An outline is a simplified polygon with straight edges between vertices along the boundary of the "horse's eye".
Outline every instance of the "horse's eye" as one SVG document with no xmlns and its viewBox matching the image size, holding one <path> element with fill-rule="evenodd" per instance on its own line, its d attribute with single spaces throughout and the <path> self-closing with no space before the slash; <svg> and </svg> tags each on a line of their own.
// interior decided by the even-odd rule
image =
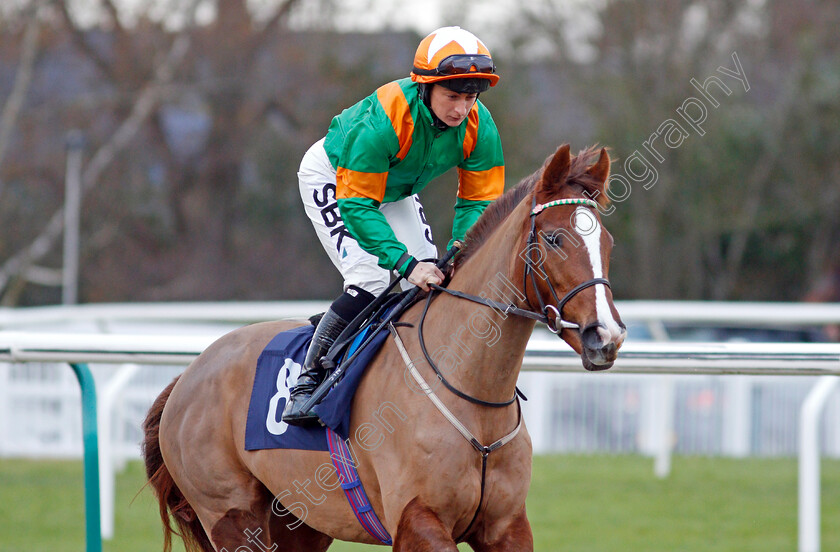
<svg viewBox="0 0 840 552">
<path fill-rule="evenodd" d="M 562 234 L 545 234 L 544 237 L 546 242 L 550 247 L 557 248 L 562 248 L 563 244 Z"/>
</svg>

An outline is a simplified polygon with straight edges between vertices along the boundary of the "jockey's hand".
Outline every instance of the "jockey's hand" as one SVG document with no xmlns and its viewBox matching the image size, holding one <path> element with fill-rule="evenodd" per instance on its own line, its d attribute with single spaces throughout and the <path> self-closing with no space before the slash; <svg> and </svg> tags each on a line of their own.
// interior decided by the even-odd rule
<svg viewBox="0 0 840 552">
<path fill-rule="evenodd" d="M 443 282 L 444 278 L 444 274 L 433 263 L 427 262 L 418 262 L 412 271 L 406 278 L 409 282 L 419 287 L 424 291 L 429 292 L 429 284 L 439 284 Z"/>
</svg>

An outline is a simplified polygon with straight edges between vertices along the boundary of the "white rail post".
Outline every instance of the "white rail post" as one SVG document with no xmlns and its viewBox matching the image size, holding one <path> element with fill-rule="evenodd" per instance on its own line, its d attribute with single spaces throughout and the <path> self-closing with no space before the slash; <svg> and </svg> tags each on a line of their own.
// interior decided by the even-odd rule
<svg viewBox="0 0 840 552">
<path fill-rule="evenodd" d="M 523 415 L 526 421 L 531 438 L 534 453 L 541 454 L 550 452 L 552 427 L 551 422 L 551 399 L 552 381 L 551 374 L 546 372 L 533 372 L 525 375 L 524 381 L 527 385 L 525 393 L 529 400 L 522 403 Z"/>
<path fill-rule="evenodd" d="M 662 377 L 658 383 L 658 409 L 659 413 L 654 468 L 655 477 L 662 479 L 670 475 L 672 464 L 672 456 L 674 444 L 675 404 L 675 382 L 673 376 L 667 375 Z"/>
<path fill-rule="evenodd" d="M 101 532 L 101 538 L 108 540 L 112 539 L 114 535 L 115 472 L 112 431 L 113 408 L 116 400 L 123 389 L 140 367 L 135 364 L 126 364 L 112 377 L 104 387 L 100 397 L 98 414 L 99 448 L 99 461 Z"/>
<path fill-rule="evenodd" d="M 801 409 L 800 422 L 799 481 L 799 552 L 820 552 L 820 451 L 819 442 L 820 426 L 819 422 L 824 406 L 838 382 L 838 376 L 822 376 L 806 398 Z"/>
<path fill-rule="evenodd" d="M 5 457 L 8 452 L 6 443 L 9 443 L 8 434 L 8 422 L 11 413 L 10 398 L 11 394 L 9 388 L 11 379 L 10 374 L 10 365 L 4 363 L 0 363 L 0 457 Z"/>
<path fill-rule="evenodd" d="M 722 454 L 738 458 L 745 458 L 749 456 L 751 451 L 752 411 L 752 383 L 749 376 L 736 375 L 726 381 L 724 385 L 724 415 L 727 423 L 723 424 Z"/>
</svg>

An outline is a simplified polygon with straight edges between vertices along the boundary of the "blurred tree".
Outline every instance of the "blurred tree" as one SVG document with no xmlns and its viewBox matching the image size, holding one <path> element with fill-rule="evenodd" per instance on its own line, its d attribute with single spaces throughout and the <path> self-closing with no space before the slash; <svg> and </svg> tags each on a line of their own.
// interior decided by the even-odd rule
<svg viewBox="0 0 840 552">
<path fill-rule="evenodd" d="M 837 193 L 839 97 L 835 90 L 840 72 L 836 30 L 840 9 L 836 2 L 818 1 L 802 6 L 781 1 L 746 3 L 729 0 L 652 0 L 585 3 L 544 0 L 522 4 L 510 28 L 518 59 L 552 66 L 569 86 L 555 96 L 555 105 L 588 113 L 594 122 L 596 140 L 610 146 L 620 159 L 612 169 L 632 186 L 628 196 L 606 220 L 618 240 L 612 263 L 617 296 L 646 298 L 793 299 L 817 276 L 811 266 L 827 256 L 826 244 L 836 232 Z M 702 134 L 692 128 L 674 149 L 663 145 L 663 123 L 680 119 L 676 110 L 695 97 L 707 106 Z M 737 54 L 751 89 L 717 69 L 722 66 L 734 71 L 733 53 Z M 697 90 L 713 75 L 728 87 L 726 91 L 713 83 L 707 85 L 718 106 Z M 578 142 L 578 133 L 561 132 L 560 140 Z M 614 196 L 626 191 L 614 180 Z"/>
<path fill-rule="evenodd" d="M 122 300 L 310 298 L 334 293 L 340 287 L 325 255 L 313 245 L 315 234 L 303 218 L 294 175 L 302 153 L 326 130 L 330 117 L 383 82 L 405 74 L 404 61 L 411 58 L 416 37 L 347 35 L 289 32 L 286 25 L 296 1 L 275 3 L 271 12 L 250 13 L 244 0 L 219 0 L 207 24 L 195 24 L 196 14 L 187 10 L 175 32 L 167 29 L 171 21 L 153 21 L 149 3 L 130 26 L 123 23 L 125 16 L 110 0 L 102 0 L 100 19 L 82 23 L 67 3 L 54 3 L 61 25 L 48 24 L 51 40 L 36 71 L 41 79 L 26 111 L 35 143 L 48 144 L 33 166 L 24 148 L 15 149 L 20 185 L 12 186 L 38 207 L 38 215 L 11 208 L 7 221 L 19 216 L 21 232 L 0 248 L 0 292 L 37 260 L 60 263 L 54 249 L 62 230 L 61 187 L 63 134 L 55 129 L 81 128 L 88 136 L 93 154 L 84 174 L 85 190 L 97 189 L 85 199 L 82 298 L 87 301 Z M 39 289 L 20 285 L 5 294 L 6 303 L 50 301 Z M 32 183 L 38 165 L 49 167 L 50 195 L 36 199 Z M 39 99 L 49 106 L 49 120 L 39 120 L 33 106 Z M 319 12 L 324 21 L 330 22 L 330 10 Z M 387 60 L 403 58 L 401 67 Z"/>
<path fill-rule="evenodd" d="M 96 86 L 109 90 L 105 101 L 83 115 L 87 120 L 81 122 L 97 149 L 85 169 L 84 186 L 86 192 L 95 186 L 104 172 L 140 132 L 149 150 L 134 150 L 132 157 L 145 158 L 146 170 L 162 166 L 164 187 L 168 190 L 174 227 L 172 261 L 177 258 L 193 263 L 176 272 L 163 269 L 160 263 L 149 263 L 148 270 L 169 281 L 175 295 L 185 298 L 215 293 L 200 285 L 193 291 L 190 285 L 206 280 L 208 273 L 230 261 L 232 227 L 235 202 L 231 199 L 239 183 L 243 138 L 262 108 L 245 100 L 259 48 L 289 13 L 296 0 L 285 1 L 256 29 L 242 0 L 219 0 L 213 25 L 194 27 L 196 1 L 186 4 L 186 16 L 178 33 L 167 32 L 164 22 L 155 23 L 144 13 L 130 29 L 123 25 L 118 8 L 111 0 L 100 0 L 102 21 L 96 26 L 85 25 L 66 1 L 51 2 L 63 25 L 53 30 L 60 36 L 65 33 L 77 51 L 96 69 Z M 112 282 L 110 293 L 88 295 L 88 301 L 133 293 L 136 287 L 146 288 L 143 276 L 131 262 L 119 267 L 137 253 L 137 247 L 114 247 L 119 242 L 134 239 L 142 243 L 150 230 L 144 228 L 137 232 L 136 222 L 125 216 L 139 206 L 129 201 L 124 187 L 112 186 L 95 199 L 111 207 L 102 220 L 85 222 L 106 228 L 117 227 L 119 231 L 99 232 L 95 251 L 86 248 L 93 289 L 106 290 Z M 60 208 L 30 241 L 0 267 L 0 293 L 13 278 L 20 278 L 34 262 L 49 255 L 62 232 L 63 218 Z M 191 160 L 200 155 L 200 163 L 184 163 L 184 140 L 179 141 L 178 130 L 163 128 L 173 111 L 192 98 L 207 109 L 197 117 L 209 119 L 209 134 Z M 123 157 L 119 174 L 127 185 L 134 170 L 143 168 Z M 191 41 L 198 42 L 202 55 L 186 55 Z M 16 303 L 17 291 L 3 298 L 6 303 Z M 190 203 L 205 203 L 207 208 L 189 209 Z M 55 167 L 57 155 L 54 147 L 49 165 Z M 184 67 L 175 76 L 175 68 L 185 58 Z M 162 298 L 168 298 L 165 290 L 157 293 Z M 107 255 L 97 254 L 108 247 Z"/>
<path fill-rule="evenodd" d="M 419 37 L 411 33 L 340 33 L 346 8 L 333 1 L 274 0 L 251 6 L 244 0 L 139 2 L 130 9 L 116 0 L 100 0 L 86 5 L 99 8 L 83 18 L 73 2 L 53 0 L 37 20 L 13 10 L 0 12 L 0 224 L 0 291 L 6 304 L 54 302 L 58 294 L 29 284 L 23 277 L 34 263 L 58 267 L 65 135 L 70 128 L 85 131 L 89 144 L 84 180 L 82 300 L 89 301 L 139 300 L 327 298 L 338 293 L 339 278 L 322 251 L 300 205 L 295 174 L 302 153 L 325 132 L 331 117 L 387 81 L 405 76 Z M 840 159 L 840 41 L 834 31 L 840 22 L 840 6 L 827 0 L 814 0 L 803 7 L 779 0 L 745 3 L 732 0 L 549 1 L 511 2 L 500 19 L 486 2 L 462 0 L 444 7 L 445 22 L 476 30 L 491 47 L 503 78 L 501 84 L 483 96 L 502 132 L 509 187 L 537 168 L 564 141 L 577 150 L 597 141 L 613 149 L 614 197 L 622 194 L 621 177 L 632 187 L 605 221 L 617 241 L 611 266 L 614 292 L 621 298 L 797 299 L 824 272 L 837 254 Z M 448 239 L 456 176 L 449 173 L 422 193 L 438 244 Z M 692 97 L 706 104 L 706 119 L 668 147 L 662 129 Z M 716 75 L 731 93 L 709 83 L 717 108 L 695 86 Z M 735 69 L 734 51 L 750 87 L 717 68 Z M 395 8 L 379 18 L 394 21 Z"/>
<path fill-rule="evenodd" d="M 117 29 L 115 34 L 118 47 L 114 50 L 111 64 L 97 52 L 73 21 L 63 1 L 51 3 L 62 16 L 73 40 L 94 60 L 99 70 L 107 75 L 109 81 L 122 85 L 122 93 L 116 96 L 126 101 L 118 106 L 116 114 L 120 123 L 108 125 L 107 137 L 97 144 L 97 149 L 87 165 L 82 178 L 83 191 L 89 191 L 97 184 L 101 175 L 138 132 L 155 107 L 163 86 L 171 80 L 173 71 L 188 46 L 188 41 L 174 39 L 167 55 L 153 65 L 144 65 L 151 74 L 146 78 L 135 78 L 134 85 L 143 85 L 131 94 L 126 92 L 131 86 L 126 86 L 122 75 L 114 67 L 137 67 L 141 72 L 144 66 L 135 59 L 123 59 L 132 54 L 127 44 L 131 39 L 121 26 L 116 18 L 111 19 Z M 51 217 L 45 217 L 42 211 L 28 222 L 39 226 L 36 234 L 14 244 L 19 249 L 0 266 L 0 292 L 6 291 L 6 286 L 12 281 L 21 281 L 32 265 L 46 257 L 52 250 L 63 230 L 63 214 L 59 205 Z M 61 152 L 63 144 L 63 136 L 49 128 L 51 148 L 43 148 L 46 159 L 40 159 L 52 174 L 46 177 L 55 185 L 59 182 Z M 21 286 L 13 286 L 12 293 L 8 293 L 2 298 L 5 304 L 15 304 L 17 296 L 22 290 Z M 55 75 L 55 68 L 48 65 L 43 70 L 42 79 L 67 77 Z M 40 98 L 37 92 L 29 97 L 29 102 L 37 105 Z M 24 187 L 32 175 L 21 174 L 21 183 Z M 24 12 L 24 16 L 36 19 L 41 15 Z M 25 151 L 21 155 L 32 155 L 37 152 Z M 133 76 L 138 74 L 130 71 L 126 73 Z M 106 4 L 112 7 L 108 0 L 104 0 Z M 56 142 L 62 145 L 56 149 Z"/>
<path fill-rule="evenodd" d="M 18 115 L 21 109 L 32 78 L 33 68 L 37 54 L 40 23 L 37 13 L 39 5 L 31 6 L 25 17 L 28 21 L 25 26 L 21 40 L 21 48 L 20 58 L 17 67 L 12 90 L 7 99 L 0 115 L 0 166 L 1 166 L 9 145 L 11 136 L 15 128 Z M 0 198 L 2 198 L 3 184 L 0 180 Z"/>
</svg>

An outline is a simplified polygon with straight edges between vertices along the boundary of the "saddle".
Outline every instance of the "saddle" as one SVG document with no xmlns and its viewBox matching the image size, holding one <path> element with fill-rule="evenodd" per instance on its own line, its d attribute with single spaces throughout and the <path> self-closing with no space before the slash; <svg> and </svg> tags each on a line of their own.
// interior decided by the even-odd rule
<svg viewBox="0 0 840 552">
<path fill-rule="evenodd" d="M 320 361 L 322 366 L 329 374 L 313 393 L 302 409 L 305 412 L 313 410 L 343 375 L 345 366 L 349 365 L 391 322 L 398 319 L 406 309 L 419 300 L 421 290 L 418 286 L 402 293 L 391 293 L 401 279 L 396 279 L 341 332 L 325 356 Z M 446 270 L 450 261 L 459 250 L 459 243 L 449 249 L 445 255 L 435 263 L 440 270 Z M 358 345 L 353 352 L 339 363 L 348 348 L 358 339 L 361 334 L 367 336 Z"/>
</svg>

